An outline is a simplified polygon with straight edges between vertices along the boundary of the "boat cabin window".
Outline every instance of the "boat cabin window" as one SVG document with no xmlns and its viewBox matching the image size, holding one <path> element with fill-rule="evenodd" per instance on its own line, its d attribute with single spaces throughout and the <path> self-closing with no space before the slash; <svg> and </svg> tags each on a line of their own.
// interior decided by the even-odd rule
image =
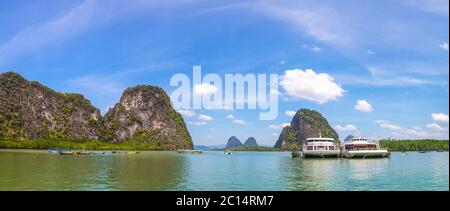
<svg viewBox="0 0 450 211">
<path fill-rule="evenodd" d="M 328 149 L 330 150 L 334 150 L 336 148 L 333 146 L 329 146 Z"/>
<path fill-rule="evenodd" d="M 307 150 L 313 150 L 313 146 L 307 146 Z"/>
</svg>

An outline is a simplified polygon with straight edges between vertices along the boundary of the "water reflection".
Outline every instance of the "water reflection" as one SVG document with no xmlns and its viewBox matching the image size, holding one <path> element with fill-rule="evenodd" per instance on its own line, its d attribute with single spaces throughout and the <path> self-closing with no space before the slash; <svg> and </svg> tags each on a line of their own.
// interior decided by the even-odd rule
<svg viewBox="0 0 450 211">
<path fill-rule="evenodd" d="M 449 190 L 449 165 L 448 152 L 442 153 L 409 153 L 405 156 L 395 153 L 388 159 L 292 159 L 289 153 L 277 152 L 236 152 L 229 156 L 219 152 L 206 152 L 202 155 L 180 154 L 173 152 L 143 152 L 137 155 L 120 154 L 116 155 L 86 156 L 71 156 L 49 155 L 46 151 L 6 152 L 0 149 L 0 190 L 299 190 L 303 191 L 312 190 Z"/>
<path fill-rule="evenodd" d="M 116 181 L 119 189 L 126 190 L 167 190 L 181 188 L 180 186 L 186 176 L 185 162 L 186 158 L 182 156 L 178 156 L 175 152 L 144 152 L 136 156 L 124 155 L 120 155 L 116 156 L 111 160 L 112 164 L 111 168 L 108 171 L 109 179 Z"/>
<path fill-rule="evenodd" d="M 285 159 L 282 171 L 284 180 L 286 184 L 288 190 L 299 190 L 303 191 L 316 190 L 328 190 L 332 189 L 332 184 L 336 178 L 337 168 L 336 164 L 336 160 L 326 159 Z"/>
</svg>

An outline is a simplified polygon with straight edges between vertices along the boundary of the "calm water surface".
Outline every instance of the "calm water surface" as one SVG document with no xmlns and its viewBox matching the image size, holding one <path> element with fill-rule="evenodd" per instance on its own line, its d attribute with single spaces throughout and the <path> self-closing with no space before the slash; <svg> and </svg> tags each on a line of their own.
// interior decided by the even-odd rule
<svg viewBox="0 0 450 211">
<path fill-rule="evenodd" d="M 344 159 L 292 159 L 289 153 L 281 152 L 235 152 L 231 156 L 218 152 L 211 151 L 200 155 L 184 154 L 179 154 L 175 152 L 142 152 L 136 155 L 119 154 L 115 155 L 71 156 L 51 155 L 44 151 L 20 150 L 0 150 L 0 190 L 445 190 L 449 191 L 449 152 L 409 153 L 405 156 L 395 153 L 388 159 L 368 159 L 364 160 Z"/>
</svg>

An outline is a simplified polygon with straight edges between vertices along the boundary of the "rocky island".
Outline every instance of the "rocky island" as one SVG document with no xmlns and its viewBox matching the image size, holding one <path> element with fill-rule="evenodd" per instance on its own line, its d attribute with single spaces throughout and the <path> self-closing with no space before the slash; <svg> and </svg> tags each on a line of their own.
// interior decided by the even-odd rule
<svg viewBox="0 0 450 211">
<path fill-rule="evenodd" d="M 322 116 L 319 112 L 313 110 L 305 109 L 299 109 L 296 113 L 291 122 L 290 125 L 283 128 L 282 132 L 279 137 L 274 147 L 284 151 L 293 148 L 298 148 L 305 142 L 307 138 L 317 137 L 321 134 L 322 137 L 334 138 L 339 143 L 339 138 L 337 133 L 329 124 L 326 118 Z"/>
<path fill-rule="evenodd" d="M 153 86 L 138 86 L 126 89 L 118 103 L 103 116 L 98 109 L 80 94 L 66 93 L 59 93 L 35 81 L 29 81 L 13 71 L 0 74 L 0 148 L 39 148 L 62 147 L 82 147 L 106 149 L 136 149 L 159 150 L 193 149 L 193 143 L 182 116 L 173 109 L 169 98 L 163 89 Z"/>
</svg>

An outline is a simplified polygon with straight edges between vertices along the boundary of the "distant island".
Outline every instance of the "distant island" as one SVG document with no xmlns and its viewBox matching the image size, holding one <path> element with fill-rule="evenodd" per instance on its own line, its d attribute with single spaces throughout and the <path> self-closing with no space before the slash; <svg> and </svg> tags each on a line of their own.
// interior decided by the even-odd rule
<svg viewBox="0 0 450 211">
<path fill-rule="evenodd" d="M 77 148 L 95 150 L 128 150 L 132 149 L 147 150 L 164 150 L 193 149 L 193 143 L 182 116 L 172 108 L 169 97 L 164 90 L 158 87 L 141 85 L 124 90 L 121 100 L 102 117 L 99 110 L 80 94 L 66 93 L 59 93 L 35 81 L 29 81 L 13 71 L 0 74 L 0 148 L 46 149 L 51 148 Z"/>
<path fill-rule="evenodd" d="M 235 136 L 231 136 L 228 140 L 226 145 L 225 148 L 219 149 L 214 149 L 217 150 L 223 150 L 228 149 L 234 151 L 279 151 L 279 149 L 273 147 L 259 146 L 255 138 L 254 137 L 250 137 L 246 140 L 244 144 L 236 137 Z"/>
</svg>

